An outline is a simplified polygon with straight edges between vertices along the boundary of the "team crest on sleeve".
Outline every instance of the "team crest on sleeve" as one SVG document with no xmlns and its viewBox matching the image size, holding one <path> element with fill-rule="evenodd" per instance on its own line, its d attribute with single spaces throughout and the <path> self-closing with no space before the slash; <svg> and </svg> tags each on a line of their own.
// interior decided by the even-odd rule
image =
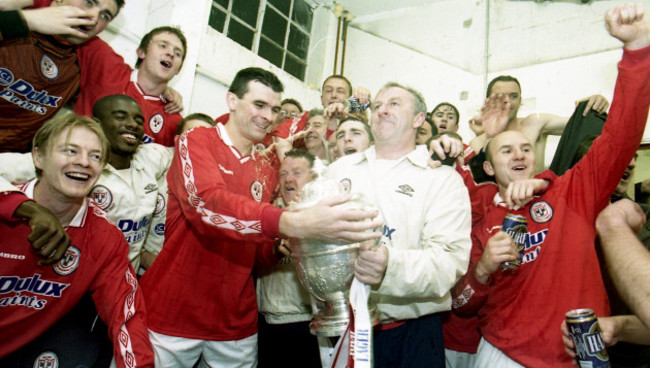
<svg viewBox="0 0 650 368">
<path fill-rule="evenodd" d="M 97 204 L 97 206 L 103 210 L 107 210 L 111 204 L 113 199 L 112 194 L 108 188 L 102 185 L 96 185 L 92 190 L 90 196 L 93 201 Z"/>
<path fill-rule="evenodd" d="M 255 144 L 253 148 L 255 148 L 253 149 L 259 153 L 265 152 L 264 151 L 266 150 L 266 146 L 263 143 L 259 142 Z"/>
<path fill-rule="evenodd" d="M 551 220 L 553 216 L 553 210 L 551 206 L 545 201 L 539 201 L 530 206 L 530 214 L 532 219 L 537 223 L 545 223 Z"/>
<path fill-rule="evenodd" d="M 156 206 L 154 212 L 155 215 L 159 214 L 164 210 L 166 206 L 166 202 L 164 197 L 162 194 L 158 193 L 157 196 Z"/>
<path fill-rule="evenodd" d="M 340 182 L 342 185 L 345 193 L 350 193 L 351 189 L 351 181 L 349 178 L 345 178 L 340 181 Z"/>
<path fill-rule="evenodd" d="M 164 124 L 164 120 L 163 116 L 159 113 L 152 116 L 149 121 L 149 127 L 153 133 L 157 134 L 161 131 Z"/>
<path fill-rule="evenodd" d="M 38 355 L 38 356 L 34 362 L 33 368 L 59 368 L 59 363 L 58 356 L 53 352 L 49 351 L 45 351 Z"/>
<path fill-rule="evenodd" d="M 80 250 L 76 246 L 69 246 L 61 260 L 53 266 L 53 270 L 58 274 L 62 276 L 68 275 L 75 271 L 79 265 L 81 254 Z"/>
<path fill-rule="evenodd" d="M 250 188 L 251 195 L 254 200 L 258 202 L 261 202 L 263 193 L 263 186 L 261 182 L 257 180 L 255 180 L 252 184 Z"/>
<path fill-rule="evenodd" d="M 47 55 L 43 55 L 41 59 L 40 64 L 41 71 L 44 76 L 49 79 L 53 79 L 57 77 L 59 73 L 58 67 L 57 66 L 51 58 Z"/>
</svg>

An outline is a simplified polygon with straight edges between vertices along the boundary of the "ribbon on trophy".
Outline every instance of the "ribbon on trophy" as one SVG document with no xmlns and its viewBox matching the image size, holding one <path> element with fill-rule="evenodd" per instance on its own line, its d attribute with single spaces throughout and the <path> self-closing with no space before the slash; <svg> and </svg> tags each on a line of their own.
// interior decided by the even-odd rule
<svg viewBox="0 0 650 368">
<path fill-rule="evenodd" d="M 345 333 L 338 341 L 334 349 L 334 354 L 331 368 L 368 368 L 372 367 L 372 328 L 368 308 L 368 300 L 370 293 L 370 286 L 360 282 L 355 276 L 350 291 L 350 321 Z"/>
</svg>

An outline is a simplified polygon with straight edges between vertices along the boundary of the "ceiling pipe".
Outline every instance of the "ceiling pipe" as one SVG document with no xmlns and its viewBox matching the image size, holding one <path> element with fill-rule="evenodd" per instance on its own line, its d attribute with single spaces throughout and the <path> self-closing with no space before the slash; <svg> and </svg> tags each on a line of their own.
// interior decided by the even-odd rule
<svg viewBox="0 0 650 368">
<path fill-rule="evenodd" d="M 485 35 L 484 58 L 484 63 L 485 61 L 484 70 L 484 86 L 483 91 L 487 90 L 489 69 L 489 60 L 490 56 L 489 51 L 490 53 L 489 46 L 490 22 L 490 0 L 486 0 L 485 13 Z"/>
<path fill-rule="evenodd" d="M 338 19 L 337 30 L 335 50 L 335 53 L 333 69 L 333 74 L 337 74 L 338 57 L 340 41 L 341 33 L 343 18 L 342 19 L 343 8 L 340 4 L 336 3 L 334 10 L 334 14 Z"/>
<path fill-rule="evenodd" d="M 342 16 L 343 20 L 342 25 L 343 25 L 342 30 L 342 37 L 341 35 L 342 43 L 342 50 L 341 61 L 340 74 L 344 76 L 345 55 L 346 51 L 347 33 L 349 22 L 348 15 L 348 11 L 344 11 Z"/>
</svg>

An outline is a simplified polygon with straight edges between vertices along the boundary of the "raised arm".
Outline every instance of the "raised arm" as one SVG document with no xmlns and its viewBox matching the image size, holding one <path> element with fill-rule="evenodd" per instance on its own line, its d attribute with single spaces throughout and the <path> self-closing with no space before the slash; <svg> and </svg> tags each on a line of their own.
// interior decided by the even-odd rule
<svg viewBox="0 0 650 368">
<path fill-rule="evenodd" d="M 2 0 L 4 1 L 0 1 L 0 11 L 17 10 L 23 9 L 27 7 L 35 5 L 33 0 Z"/>
<path fill-rule="evenodd" d="M 0 39 L 7 39 L 25 37 L 32 31 L 45 34 L 60 35 L 70 35 L 84 39 L 88 36 L 76 28 L 83 26 L 91 26 L 96 22 L 91 20 L 92 14 L 85 10 L 72 6 L 55 6 L 33 9 L 17 10 L 23 8 L 10 5 L 5 5 L 5 9 L 0 9 Z"/>
<path fill-rule="evenodd" d="M 646 326 L 650 326 L 650 252 L 640 243 L 634 231 L 638 231 L 645 222 L 645 216 L 641 209 L 632 201 L 624 199 L 608 206 L 601 212 L 596 221 L 596 226 L 607 265 L 613 281 L 620 295 L 635 314 L 643 321 Z"/>
<path fill-rule="evenodd" d="M 179 137 L 178 148 L 168 175 L 168 182 L 171 193 L 178 198 L 183 212 L 187 220 L 191 222 L 197 231 L 213 234 L 213 236 L 240 239 L 245 238 L 251 241 L 264 241 L 280 236 L 316 239 L 345 242 L 354 242 L 377 238 L 382 234 L 367 231 L 382 225 L 379 220 L 361 221 L 366 218 L 373 218 L 378 215 L 376 211 L 366 211 L 340 208 L 336 206 L 350 200 L 349 195 L 321 201 L 317 205 L 301 211 L 282 211 L 273 207 L 270 203 L 258 203 L 254 199 L 228 191 L 219 169 L 219 163 L 211 153 L 204 150 L 212 144 L 214 136 L 202 134 L 184 134 Z M 237 226 L 232 225 L 236 220 Z"/>
<path fill-rule="evenodd" d="M 607 13 L 607 26 L 612 36 L 622 41 L 624 45 L 623 56 L 618 65 L 618 74 L 611 107 L 601 135 L 594 142 L 588 153 L 571 170 L 570 180 L 571 189 L 590 194 L 586 199 L 580 201 L 568 198 L 570 204 L 588 215 L 588 222 L 595 221 L 597 214 L 608 205 L 610 196 L 637 150 L 645 129 L 650 103 L 650 41 L 646 16 L 641 6 L 628 4 L 614 8 Z M 568 178 L 566 173 L 562 178 Z"/>
</svg>

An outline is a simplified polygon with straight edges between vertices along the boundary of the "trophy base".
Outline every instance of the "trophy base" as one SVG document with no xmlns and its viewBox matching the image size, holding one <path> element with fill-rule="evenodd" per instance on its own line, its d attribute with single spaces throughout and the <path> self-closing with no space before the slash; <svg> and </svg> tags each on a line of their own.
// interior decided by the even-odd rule
<svg viewBox="0 0 650 368">
<path fill-rule="evenodd" d="M 331 302 L 326 301 L 324 308 L 320 309 L 316 315 L 312 319 L 310 326 L 310 333 L 317 336 L 330 337 L 342 336 L 345 332 L 348 326 L 349 320 L 349 312 L 348 303 L 339 300 Z M 379 322 L 379 312 L 376 306 L 373 306 L 369 311 L 370 322 L 372 326 L 376 326 Z"/>
</svg>

